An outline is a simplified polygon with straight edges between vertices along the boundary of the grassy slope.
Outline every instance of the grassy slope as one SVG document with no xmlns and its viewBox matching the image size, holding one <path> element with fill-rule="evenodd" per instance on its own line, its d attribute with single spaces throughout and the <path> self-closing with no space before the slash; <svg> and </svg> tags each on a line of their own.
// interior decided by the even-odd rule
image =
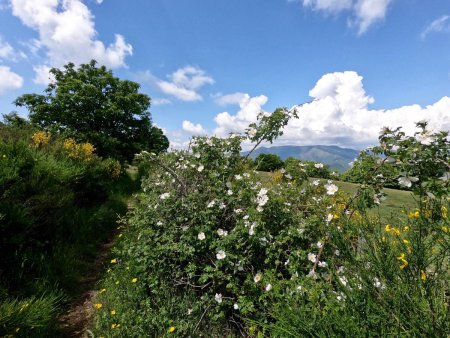
<svg viewBox="0 0 450 338">
<path fill-rule="evenodd" d="M 392 189 L 386 189 L 382 190 L 387 194 L 387 197 L 378 208 L 372 209 L 372 213 L 379 214 L 382 219 L 389 219 L 398 215 L 401 211 L 405 210 L 410 210 L 414 209 L 417 204 L 415 203 L 413 194 L 411 192 L 407 191 Z M 352 195 L 356 192 L 358 188 L 358 184 L 355 184 L 346 182 L 336 181 L 336 183 L 341 190 L 350 195 Z"/>
<path fill-rule="evenodd" d="M 411 192 L 407 191 L 386 188 L 384 191 L 387 195 L 387 197 L 378 208 L 371 209 L 370 213 L 374 215 L 379 215 L 382 220 L 388 220 L 397 218 L 401 211 L 406 210 L 411 210 L 415 208 L 417 204 L 414 200 L 414 196 Z M 350 196 L 356 193 L 359 185 L 357 184 L 339 181 L 334 181 L 342 191 Z M 264 172 L 259 172 L 262 182 L 270 182 L 272 173 Z"/>
</svg>

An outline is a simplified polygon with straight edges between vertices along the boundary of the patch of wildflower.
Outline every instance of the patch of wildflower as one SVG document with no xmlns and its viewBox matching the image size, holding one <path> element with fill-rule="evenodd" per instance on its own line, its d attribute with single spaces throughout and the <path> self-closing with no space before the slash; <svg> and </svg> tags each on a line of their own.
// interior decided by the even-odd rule
<svg viewBox="0 0 450 338">
<path fill-rule="evenodd" d="M 95 147 L 92 144 L 88 143 L 82 143 L 80 144 L 76 142 L 73 138 L 68 138 L 63 141 L 63 148 L 67 153 L 70 158 L 77 159 L 90 160 L 93 156 L 95 151 Z"/>
<path fill-rule="evenodd" d="M 32 136 L 33 146 L 38 148 L 47 145 L 49 142 L 51 137 L 50 133 L 43 131 L 37 131 L 39 132 L 35 132 Z"/>
</svg>

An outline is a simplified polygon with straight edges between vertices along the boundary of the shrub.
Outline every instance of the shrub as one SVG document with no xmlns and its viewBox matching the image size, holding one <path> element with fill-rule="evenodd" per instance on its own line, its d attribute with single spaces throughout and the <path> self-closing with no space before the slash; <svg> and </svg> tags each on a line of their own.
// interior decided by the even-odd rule
<svg viewBox="0 0 450 338">
<path fill-rule="evenodd" d="M 270 172 L 270 171 L 274 171 L 282 168 L 284 164 L 280 157 L 278 155 L 274 154 L 261 154 L 256 157 L 254 162 L 256 170 Z"/>
<path fill-rule="evenodd" d="M 191 142 L 192 153 L 178 152 L 158 156 L 144 152 L 138 156 L 148 170 L 135 210 L 123 221 L 125 228 L 122 241 L 113 253 L 111 266 L 98 299 L 99 305 L 96 328 L 99 334 L 114 336 L 166 335 L 174 332 L 179 336 L 347 336 L 386 336 L 391 335 L 444 336 L 449 329 L 448 294 L 449 290 L 448 243 L 449 230 L 448 209 L 448 157 L 448 144 L 443 133 L 435 137 L 439 145 L 423 149 L 431 162 L 443 162 L 432 171 L 423 166 L 423 179 L 416 167 L 421 159 L 410 160 L 418 143 L 412 139 L 401 145 L 403 173 L 398 182 L 417 182 L 414 177 L 420 177 L 418 210 L 403 215 L 403 224 L 382 224 L 379 219 L 368 216 L 365 210 L 381 201 L 382 179 L 365 184 L 353 198 L 342 195 L 332 181 L 316 180 L 304 185 L 295 184 L 290 173 L 279 171 L 277 182 L 261 184 L 258 173 L 246 170 L 240 157 L 240 145 L 245 137 L 233 135 L 226 139 L 199 137 Z M 292 114 L 286 110 L 277 110 L 271 115 L 260 116 L 258 125 L 254 124 L 247 130 L 247 136 L 258 145 L 264 137 L 280 135 L 279 130 Z M 381 142 L 397 138 L 396 133 L 383 135 Z"/>
<path fill-rule="evenodd" d="M 67 295 L 73 292 L 81 272 L 85 267 L 84 257 L 92 253 L 101 240 L 108 236 L 109 231 L 115 224 L 117 214 L 126 212 L 126 204 L 121 200 L 117 200 L 113 192 L 115 185 L 120 183 L 121 165 L 115 160 L 102 160 L 93 153 L 93 149 L 88 145 L 54 136 L 42 131 L 10 125 L 0 125 L 0 251 L 3 255 L 0 261 L 0 328 L 5 335 L 15 329 L 14 325 L 23 321 L 20 331 L 31 336 L 52 336 L 50 325 L 61 304 L 61 297 L 52 296 L 55 292 Z M 30 298 L 29 303 L 43 304 L 39 313 L 39 305 L 35 305 L 36 310 L 31 317 L 21 318 L 24 313 L 10 310 Z M 36 330 L 26 331 L 34 326 Z"/>
</svg>

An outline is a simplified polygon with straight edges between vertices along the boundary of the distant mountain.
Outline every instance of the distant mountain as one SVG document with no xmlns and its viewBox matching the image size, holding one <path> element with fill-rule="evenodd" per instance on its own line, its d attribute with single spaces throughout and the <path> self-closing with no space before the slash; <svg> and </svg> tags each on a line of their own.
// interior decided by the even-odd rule
<svg viewBox="0 0 450 338">
<path fill-rule="evenodd" d="M 284 160 L 291 156 L 298 159 L 303 160 L 319 162 L 329 165 L 332 170 L 343 172 L 349 169 L 349 162 L 353 161 L 359 154 L 358 150 L 346 148 L 342 148 L 337 146 L 311 145 L 313 146 L 285 146 L 263 147 L 258 148 L 252 153 L 251 157 L 254 159 L 260 154 L 276 154 L 283 160 Z M 248 152 L 243 153 L 247 154 Z"/>
</svg>

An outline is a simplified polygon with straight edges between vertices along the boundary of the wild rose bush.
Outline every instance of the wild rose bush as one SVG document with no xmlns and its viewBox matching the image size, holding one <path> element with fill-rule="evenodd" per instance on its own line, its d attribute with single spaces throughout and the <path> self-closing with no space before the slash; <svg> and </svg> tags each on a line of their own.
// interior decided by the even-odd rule
<svg viewBox="0 0 450 338">
<path fill-rule="evenodd" d="M 176 297 L 183 298 L 182 294 L 190 294 L 193 301 L 182 311 L 193 319 L 183 324 L 175 323 L 179 334 L 190 334 L 196 330 L 202 330 L 212 321 L 218 321 L 232 332 L 248 331 L 250 326 L 243 317 L 265 322 L 273 304 L 284 300 L 286 291 L 298 289 L 297 279 L 306 275 L 312 276 L 327 271 L 328 263 L 320 257 L 334 256 L 334 247 L 322 247 L 327 239 L 327 228 L 338 224 L 358 221 L 355 213 L 345 209 L 348 200 L 339 194 L 337 186 L 330 181 L 319 180 L 303 185 L 284 170 L 280 183 L 263 185 L 257 172 L 247 170 L 241 155 L 241 144 L 245 136 L 232 135 L 226 139 L 201 137 L 192 140 L 189 152 L 175 152 L 158 156 L 143 152 L 136 158 L 145 163 L 149 173 L 142 185 L 143 192 L 139 197 L 139 204 L 126 222 L 129 233 L 135 237 L 116 254 L 121 258 L 113 269 L 122 270 L 126 265 L 142 282 L 152 303 L 160 303 L 161 294 L 167 294 L 168 287 L 176 291 Z M 247 137 L 258 143 L 258 137 L 268 139 L 279 132 L 270 129 L 282 125 L 291 112 L 284 110 L 278 110 L 270 116 L 261 116 L 259 124 L 249 128 Z M 145 324 L 151 332 L 165 332 L 160 324 L 149 321 Z M 357 232 L 349 236 L 356 241 Z"/>
<path fill-rule="evenodd" d="M 362 222 L 354 230 L 358 232 L 359 239 L 357 244 L 346 241 L 345 231 L 330 231 L 330 244 L 335 245 L 340 254 L 330 262 L 330 276 L 323 275 L 314 281 L 305 280 L 301 295 L 295 294 L 282 306 L 275 311 L 271 334 L 275 336 L 324 336 L 333 335 L 376 336 L 446 336 L 450 332 L 449 313 L 450 268 L 449 263 L 449 162 L 450 152 L 448 132 L 433 132 L 427 129 L 426 123 L 418 123 L 419 131 L 413 136 L 406 136 L 399 128 L 395 130 L 384 129 L 380 136 L 380 145 L 370 150 L 384 158 L 366 174 L 364 183 L 354 198 L 355 204 L 362 208 L 382 203 L 385 196 L 382 190 L 387 179 L 382 172 L 399 172 L 398 182 L 414 192 L 418 209 L 406 211 L 403 219 L 395 224 L 384 224 L 365 215 Z"/>
<path fill-rule="evenodd" d="M 439 199 L 441 215 L 426 211 L 430 203 L 420 204 L 419 210 L 404 216 L 404 224 L 382 224 L 379 219 L 367 216 L 365 208 L 382 202 L 382 176 L 371 177 L 352 198 L 344 196 L 332 181 L 322 180 L 305 181 L 286 171 L 277 172 L 282 178 L 263 184 L 259 173 L 248 170 L 240 154 L 242 141 L 247 138 L 257 145 L 265 140 L 271 142 L 282 133 L 282 128 L 296 112 L 280 109 L 271 114 L 261 115 L 258 122 L 248 128 L 245 136 L 233 135 L 226 139 L 202 137 L 192 139 L 189 151 L 157 155 L 144 152 L 138 156 L 148 170 L 135 210 L 123 221 L 126 226 L 124 239 L 114 253 L 112 265 L 99 300 L 109 311 L 99 311 L 97 329 L 103 335 L 107 330 L 111 336 L 138 336 L 150 333 L 160 335 L 175 333 L 179 336 L 298 336 L 424 334 L 447 332 L 448 328 L 448 224 L 446 195 L 430 192 L 419 197 Z M 440 191 L 446 187 L 447 180 L 442 180 Z M 405 164 L 405 177 L 412 177 Z"/>
</svg>

